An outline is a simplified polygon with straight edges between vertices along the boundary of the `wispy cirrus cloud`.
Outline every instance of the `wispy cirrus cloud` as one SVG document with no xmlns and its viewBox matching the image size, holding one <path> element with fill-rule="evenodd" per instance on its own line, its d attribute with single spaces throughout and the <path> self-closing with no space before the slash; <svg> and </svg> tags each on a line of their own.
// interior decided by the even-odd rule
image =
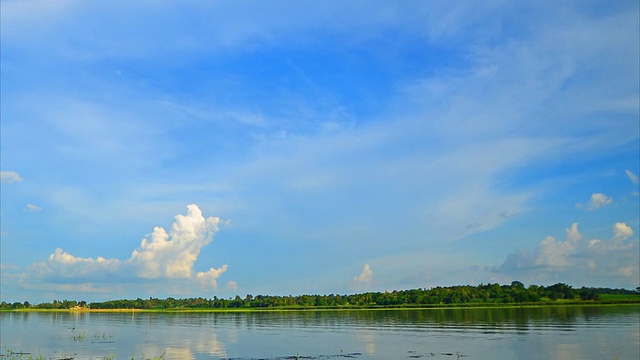
<svg viewBox="0 0 640 360">
<path fill-rule="evenodd" d="M 35 219 L 49 217 L 38 226 L 58 248 L 39 270 L 54 284 L 56 271 L 67 276 L 61 287 L 84 281 L 83 290 L 107 284 L 100 274 L 145 284 L 214 286 L 227 270 L 225 265 L 196 270 L 215 226 L 199 221 L 198 240 L 188 240 L 172 229 L 154 229 L 127 259 L 133 247 L 126 239 L 154 226 L 156 219 L 174 215 L 167 210 L 195 200 L 242 220 L 234 236 L 255 238 L 255 256 L 243 256 L 245 249 L 229 246 L 236 262 L 245 262 L 242 291 L 269 290 L 269 278 L 283 282 L 278 291 L 300 290 L 321 265 L 342 270 L 326 281 L 325 291 L 334 292 L 336 282 L 347 287 L 354 274 L 353 266 L 391 255 L 401 266 L 392 272 L 375 261 L 376 285 L 412 287 L 423 286 L 423 279 L 406 281 L 418 268 L 433 279 L 445 279 L 455 266 L 466 269 L 470 255 L 506 242 L 489 236 L 445 259 L 442 248 L 497 230 L 501 234 L 518 232 L 517 226 L 542 204 L 557 208 L 583 200 L 564 201 L 573 188 L 566 178 L 592 179 L 596 163 L 613 158 L 632 170 L 638 155 L 627 150 L 638 138 L 638 50 L 637 3 L 621 2 L 599 5 L 565 2 L 552 8 L 542 4 L 498 1 L 489 4 L 416 2 L 368 6 L 362 2 L 327 1 L 312 4 L 277 0 L 269 4 L 211 2 L 147 4 L 129 1 L 93 2 L 29 0 L 3 2 L 0 37 L 3 45 L 2 165 L 17 164 L 30 181 L 7 188 L 2 209 L 21 209 L 30 201 L 47 208 L 37 216 L 3 222 L 3 234 L 33 227 Z M 543 238 L 538 255 L 518 257 L 523 264 L 560 268 L 571 261 L 584 240 L 563 240 Z M 612 215 L 600 209 L 632 203 L 604 185 L 585 189 L 605 192 L 591 199 L 585 198 L 581 216 Z M 68 228 L 72 221 L 110 241 L 107 258 L 79 256 L 76 246 L 85 234 Z M 275 276 L 255 277 L 276 262 L 286 268 L 294 257 L 308 266 L 285 270 L 293 280 Z M 425 271 L 424 253 L 443 263 Z M 28 252 L 18 246 L 3 249 L 3 257 Z M 550 221 L 542 215 L 532 227 L 544 228 Z M 501 261 L 485 251 L 487 265 Z M 334 254 L 336 248 L 350 261 L 346 264 Z M 469 281 L 467 270 L 456 281 Z M 321 244 L 311 257 L 307 248 Z M 177 221 L 184 230 L 194 224 Z M 638 176 L 625 172 L 632 183 Z M 229 281 L 230 292 L 238 287 Z"/>
<path fill-rule="evenodd" d="M 2 183 L 11 184 L 11 183 L 23 181 L 23 179 L 17 172 L 13 171 L 0 171 L 0 182 Z"/>
<path fill-rule="evenodd" d="M 25 210 L 31 212 L 37 212 L 42 211 L 42 208 L 40 206 L 32 204 L 28 204 L 25 206 Z"/>
<path fill-rule="evenodd" d="M 633 184 L 639 184 L 640 182 L 639 177 L 636 175 L 631 171 L 627 169 L 626 171 L 625 169 L 625 173 L 629 179 Z"/>
</svg>

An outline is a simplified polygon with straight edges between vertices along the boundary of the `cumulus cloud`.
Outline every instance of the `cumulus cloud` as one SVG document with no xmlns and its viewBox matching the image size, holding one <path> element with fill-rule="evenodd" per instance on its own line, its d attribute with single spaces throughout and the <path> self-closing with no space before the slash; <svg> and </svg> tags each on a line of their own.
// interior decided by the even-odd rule
<svg viewBox="0 0 640 360">
<path fill-rule="evenodd" d="M 373 277 L 373 272 L 369 264 L 365 264 L 363 268 L 361 273 L 353 278 L 353 284 L 357 287 L 368 287 L 371 285 Z"/>
<path fill-rule="evenodd" d="M 573 223 L 570 228 L 566 229 L 567 237 L 565 241 L 559 241 L 554 238 L 555 237 L 549 236 L 540 241 L 532 259 L 533 265 L 536 266 L 565 267 L 570 264 L 568 256 L 575 251 L 577 245 L 582 236 L 579 232 L 577 223 Z"/>
<path fill-rule="evenodd" d="M 195 277 L 204 285 L 209 285 L 216 289 L 217 289 L 217 280 L 221 275 L 223 273 L 227 271 L 228 265 L 225 264 L 221 267 L 217 269 L 211 268 L 205 272 L 198 272 Z"/>
<path fill-rule="evenodd" d="M 540 266 L 563 267 L 569 265 L 567 258 L 567 255 L 574 250 L 574 246 L 568 241 L 557 241 L 553 236 L 548 236 L 539 243 L 534 259 L 534 265 Z"/>
<path fill-rule="evenodd" d="M 212 268 L 204 272 L 194 272 L 194 266 L 202 248 L 212 242 L 214 234 L 219 230 L 219 225 L 225 223 L 217 217 L 205 218 L 197 205 L 187 205 L 187 215 L 177 215 L 169 233 L 163 227 L 156 227 L 153 232 L 143 239 L 139 247 L 132 252 L 132 256 L 124 261 L 117 259 L 93 258 L 89 257 L 85 258 L 75 256 L 58 248 L 49 256 L 48 260 L 32 264 L 23 276 L 24 283 L 42 281 L 77 283 L 93 281 L 107 283 L 116 279 L 123 281 L 136 281 L 140 279 L 179 279 L 195 285 L 217 288 L 217 279 L 229 268 L 226 264 L 218 268 Z"/>
<path fill-rule="evenodd" d="M 236 281 L 229 280 L 226 284 L 227 289 L 232 291 L 236 291 L 238 289 L 238 285 Z"/>
<path fill-rule="evenodd" d="M 23 181 L 23 179 L 17 172 L 11 171 L 0 171 L 0 182 L 8 184 L 16 182 Z"/>
<path fill-rule="evenodd" d="M 572 279 L 579 283 L 586 284 L 592 281 L 603 281 L 598 285 L 612 285 L 603 283 L 617 278 L 619 283 L 625 283 L 632 287 L 636 287 L 640 257 L 638 240 L 631 239 L 633 232 L 630 226 L 622 222 L 617 222 L 611 228 L 613 235 L 609 240 L 593 239 L 587 239 L 578 230 L 577 222 L 565 231 L 567 235 L 565 240 L 558 240 L 552 236 L 548 236 L 540 241 L 533 252 L 521 249 L 509 254 L 501 265 L 492 269 L 496 272 L 514 275 L 515 278 L 521 278 L 531 282 L 546 281 L 563 281 L 568 282 Z"/>
<path fill-rule="evenodd" d="M 590 200 L 587 206 L 587 210 L 594 210 L 609 204 L 613 203 L 613 199 L 602 193 L 593 193 Z"/>
<path fill-rule="evenodd" d="M 188 278 L 192 277 L 194 263 L 197 259 L 202 248 L 211 242 L 215 233 L 219 230 L 220 218 L 216 217 L 205 218 L 197 205 L 187 205 L 187 215 L 177 215 L 169 234 L 163 227 L 156 227 L 152 233 L 142 240 L 140 247 L 133 252 L 129 262 L 135 265 L 139 276 L 145 278 Z M 210 277 L 217 272 L 210 269 L 206 277 Z"/>
<path fill-rule="evenodd" d="M 639 184 L 640 182 L 639 177 L 634 174 L 634 173 L 629 170 L 625 170 L 625 172 L 630 181 L 635 184 Z"/>
<path fill-rule="evenodd" d="M 632 236 L 633 234 L 631 227 L 630 227 L 624 223 L 620 222 L 616 222 L 618 223 L 615 223 L 612 229 L 614 235 L 614 239 L 619 240 L 624 240 Z"/>
<path fill-rule="evenodd" d="M 102 257 L 93 258 L 89 257 L 85 258 L 74 256 L 58 248 L 53 252 L 46 261 L 38 262 L 29 266 L 26 272 L 16 274 L 17 284 L 24 289 L 30 290 L 54 292 L 113 293 L 115 287 L 121 286 L 115 283 L 124 278 L 125 271 L 123 271 L 122 262 L 117 259 L 106 259 Z"/>
<path fill-rule="evenodd" d="M 118 259 L 106 259 L 102 257 L 98 257 L 95 259 L 89 257 L 85 258 L 74 256 L 57 247 L 55 252 L 49 256 L 48 261 L 34 264 L 30 267 L 30 274 L 40 278 L 49 278 L 53 277 L 70 278 L 84 278 L 99 274 L 102 276 L 119 270 L 121 263 Z"/>
</svg>

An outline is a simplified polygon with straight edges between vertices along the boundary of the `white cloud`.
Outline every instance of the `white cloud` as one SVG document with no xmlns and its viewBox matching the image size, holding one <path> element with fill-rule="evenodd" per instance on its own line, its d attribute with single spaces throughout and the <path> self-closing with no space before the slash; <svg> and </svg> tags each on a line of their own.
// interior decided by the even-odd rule
<svg viewBox="0 0 640 360">
<path fill-rule="evenodd" d="M 631 227 L 622 222 L 618 222 L 616 223 L 615 223 L 612 229 L 614 235 L 614 239 L 619 240 L 624 240 L 632 236 L 633 234 Z"/>
<path fill-rule="evenodd" d="M 198 257 L 202 248 L 211 242 L 215 233 L 219 230 L 220 218 L 214 217 L 204 218 L 198 205 L 187 205 L 187 215 L 176 215 L 170 234 L 163 227 L 156 227 L 152 233 L 142 240 L 140 247 L 132 252 L 132 256 L 128 261 L 136 267 L 139 276 L 145 278 L 192 278 L 194 264 Z M 213 273 L 205 276 L 210 278 Z"/>
<path fill-rule="evenodd" d="M 9 184 L 11 183 L 23 181 L 23 179 L 17 172 L 11 171 L 0 171 L 0 182 Z"/>
<path fill-rule="evenodd" d="M 8 263 L 0 263 L 0 271 L 9 271 L 18 269 L 18 266 L 14 264 Z"/>
<path fill-rule="evenodd" d="M 638 286 L 632 275 L 638 276 L 638 265 L 640 261 L 639 243 L 637 239 L 631 239 L 633 232 L 630 226 L 621 222 L 613 224 L 612 230 L 613 236 L 610 240 L 588 239 L 579 233 L 576 222 L 566 231 L 567 237 L 564 241 L 560 241 L 551 236 L 547 237 L 539 242 L 533 253 L 520 249 L 508 255 L 504 262 L 493 270 L 500 273 L 511 274 L 515 278 L 523 279 L 529 282 L 554 281 L 575 282 L 583 285 L 588 284 L 603 286 L 612 286 L 611 281 L 633 287 Z"/>
<path fill-rule="evenodd" d="M 363 288 L 361 287 L 367 288 L 371 285 L 373 277 L 373 272 L 369 264 L 365 264 L 363 267 L 362 272 L 358 275 L 353 278 L 353 284 L 357 287 Z"/>
<path fill-rule="evenodd" d="M 27 204 L 25 208 L 25 210 L 32 212 L 37 212 L 42 210 L 42 208 L 36 205 L 32 204 Z"/>
<path fill-rule="evenodd" d="M 578 224 L 574 222 L 570 228 L 566 229 L 567 237 L 566 241 L 557 241 L 554 237 L 550 236 L 547 237 L 540 242 L 534 256 L 534 265 L 539 266 L 562 267 L 568 266 L 570 264 L 568 256 L 575 251 L 576 246 L 578 242 L 582 237 L 577 228 Z"/>
<path fill-rule="evenodd" d="M 627 267 L 623 267 L 618 270 L 618 274 L 625 277 L 630 277 L 637 273 L 637 268 L 635 268 L 632 266 L 625 266 Z"/>
<path fill-rule="evenodd" d="M 591 198 L 587 206 L 587 210 L 594 210 L 609 204 L 613 203 L 613 199 L 602 193 L 596 193 L 592 194 Z"/>
<path fill-rule="evenodd" d="M 231 280 L 226 283 L 226 288 L 231 291 L 236 291 L 238 289 L 238 285 L 236 281 Z"/>
<path fill-rule="evenodd" d="M 566 235 L 567 233 L 567 241 L 570 242 L 575 243 L 579 241 L 582 237 L 582 236 L 578 230 L 578 223 L 573 223 L 571 227 L 567 229 L 565 229 Z"/>
<path fill-rule="evenodd" d="M 553 236 L 548 236 L 539 243 L 534 259 L 534 264 L 539 266 L 562 267 L 569 265 L 567 257 L 574 249 L 571 243 L 567 241 L 557 241 Z"/>
<path fill-rule="evenodd" d="M 634 173 L 629 170 L 625 170 L 625 172 L 630 181 L 635 184 L 639 184 L 640 182 L 639 178 Z"/>
<path fill-rule="evenodd" d="M 195 277 L 205 285 L 209 285 L 216 289 L 217 289 L 217 280 L 221 275 L 223 273 L 227 271 L 229 265 L 224 265 L 217 269 L 211 268 L 206 272 L 198 272 Z"/>
<path fill-rule="evenodd" d="M 123 262 L 118 259 L 93 258 L 89 257 L 85 258 L 75 256 L 58 248 L 49 256 L 48 260 L 29 265 L 26 273 L 22 274 L 22 282 L 25 287 L 34 288 L 34 284 L 43 281 L 65 284 L 77 284 L 84 283 L 93 285 L 98 282 L 104 285 L 131 282 L 137 282 L 141 279 L 179 279 L 183 282 L 176 287 L 187 291 L 189 284 L 209 288 L 217 288 L 217 279 L 229 268 L 226 264 L 218 268 L 211 268 L 207 271 L 195 273 L 194 266 L 202 248 L 211 242 L 222 221 L 217 217 L 204 218 L 201 211 L 197 205 L 187 205 L 187 215 L 177 215 L 169 234 L 161 227 L 156 227 L 152 233 L 142 240 L 140 247 L 132 252 L 132 257 Z M 105 288 L 96 285 L 96 289 Z"/>
<path fill-rule="evenodd" d="M 104 277 L 105 275 L 112 274 L 119 270 L 122 264 L 118 259 L 107 259 L 100 257 L 94 259 L 89 257 L 85 258 L 77 257 L 65 252 L 61 248 L 56 248 L 55 252 L 49 256 L 48 261 L 35 263 L 29 267 L 28 274 L 37 278 L 67 278 L 80 278 L 85 279 L 93 276 Z"/>
</svg>

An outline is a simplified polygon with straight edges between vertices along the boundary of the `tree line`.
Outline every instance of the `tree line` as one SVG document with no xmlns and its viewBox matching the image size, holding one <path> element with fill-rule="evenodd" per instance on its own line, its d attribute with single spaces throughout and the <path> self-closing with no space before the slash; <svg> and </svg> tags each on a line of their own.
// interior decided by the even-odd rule
<svg viewBox="0 0 640 360">
<path fill-rule="evenodd" d="M 510 285 L 488 284 L 440 287 L 382 292 L 370 292 L 346 295 L 313 295 L 283 296 L 261 295 L 253 296 L 249 294 L 242 298 L 238 295 L 233 298 L 219 298 L 215 296 L 209 299 L 200 297 L 179 299 L 171 298 L 127 299 L 88 303 L 84 301 L 66 300 L 40 303 L 33 305 L 28 302 L 0 303 L 0 308 L 5 310 L 26 308 L 41 309 L 70 309 L 78 307 L 96 309 L 227 309 L 242 308 L 313 308 L 374 307 L 428 306 L 466 304 L 504 304 L 548 302 L 562 299 L 578 301 L 601 300 L 602 295 L 638 295 L 640 300 L 640 288 L 635 290 L 585 287 L 577 289 L 561 282 L 550 286 L 531 285 L 527 287 L 519 281 L 513 281 Z"/>
</svg>

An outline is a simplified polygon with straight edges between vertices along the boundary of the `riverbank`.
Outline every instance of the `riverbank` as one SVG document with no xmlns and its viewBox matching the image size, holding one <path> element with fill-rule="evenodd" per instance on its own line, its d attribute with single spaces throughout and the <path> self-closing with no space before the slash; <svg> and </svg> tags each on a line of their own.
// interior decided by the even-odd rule
<svg viewBox="0 0 640 360">
<path fill-rule="evenodd" d="M 0 302 L 0 310 L 26 310 L 37 309 L 48 310 L 59 309 L 75 311 L 166 311 L 275 311 L 298 310 L 329 310 L 438 308 L 471 307 L 504 307 L 549 306 L 640 303 L 640 290 L 636 290 L 583 287 L 577 290 L 566 284 L 560 283 L 548 287 L 532 285 L 527 288 L 520 282 L 514 281 L 510 285 L 488 284 L 442 287 L 352 294 L 306 295 L 247 295 L 243 298 L 237 295 L 233 298 L 177 298 L 119 299 L 88 303 L 84 301 L 66 300 L 32 304 L 27 301 L 10 303 Z"/>
<path fill-rule="evenodd" d="M 263 307 L 225 308 L 156 308 L 152 309 L 130 308 L 104 309 L 93 309 L 87 308 L 77 309 L 47 309 L 29 308 L 2 310 L 0 312 L 49 312 L 82 313 L 193 313 L 227 313 L 297 311 L 347 311 L 370 310 L 411 310 L 464 309 L 471 308 L 475 309 L 490 308 L 500 309 L 505 308 L 528 308 L 551 307 L 582 306 L 640 306 L 640 296 L 636 299 L 631 299 L 588 301 L 581 301 L 561 300 L 540 302 L 522 303 L 473 303 L 451 304 L 405 304 L 397 306 L 385 306 L 375 305 L 371 306 L 361 305 L 337 306 L 333 307 L 329 306 L 297 306 Z"/>
</svg>

